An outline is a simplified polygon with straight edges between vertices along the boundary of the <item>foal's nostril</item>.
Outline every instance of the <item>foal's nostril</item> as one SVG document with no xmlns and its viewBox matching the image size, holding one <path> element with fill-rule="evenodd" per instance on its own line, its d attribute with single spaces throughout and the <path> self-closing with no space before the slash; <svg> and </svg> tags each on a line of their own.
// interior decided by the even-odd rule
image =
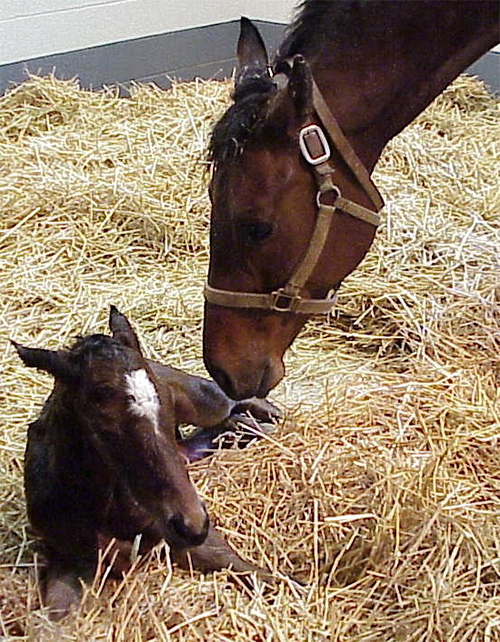
<svg viewBox="0 0 500 642">
<path fill-rule="evenodd" d="M 173 546 L 181 548 L 201 545 L 205 540 L 207 536 L 209 528 L 209 519 L 207 514 L 201 530 L 193 530 L 185 521 L 185 520 L 181 514 L 177 514 L 172 517 L 169 523 L 171 528 L 172 542 L 169 543 Z"/>
</svg>

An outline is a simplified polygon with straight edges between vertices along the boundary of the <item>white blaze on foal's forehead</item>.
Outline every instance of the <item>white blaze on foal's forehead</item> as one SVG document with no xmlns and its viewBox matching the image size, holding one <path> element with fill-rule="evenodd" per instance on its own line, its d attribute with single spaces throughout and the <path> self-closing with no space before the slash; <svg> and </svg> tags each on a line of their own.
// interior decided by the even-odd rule
<svg viewBox="0 0 500 642">
<path fill-rule="evenodd" d="M 155 388 L 144 369 L 139 369 L 125 375 L 126 387 L 127 394 L 131 396 L 130 409 L 136 416 L 145 417 L 152 423 L 156 431 L 158 427 L 159 406 L 160 407 L 158 396 Z"/>
</svg>

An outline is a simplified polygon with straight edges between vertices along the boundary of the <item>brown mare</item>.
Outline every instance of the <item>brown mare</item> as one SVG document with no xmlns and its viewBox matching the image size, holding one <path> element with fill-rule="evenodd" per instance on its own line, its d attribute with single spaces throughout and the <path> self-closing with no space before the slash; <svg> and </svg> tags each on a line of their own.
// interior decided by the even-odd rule
<svg viewBox="0 0 500 642">
<path fill-rule="evenodd" d="M 262 397 L 282 379 L 284 372 L 282 357 L 310 315 L 331 309 L 333 292 L 364 257 L 374 238 L 382 201 L 369 176 L 385 145 L 420 113 L 459 73 L 498 42 L 499 6 L 497 0 L 422 0 L 402 1 L 306 0 L 270 67 L 260 35 L 250 22 L 242 18 L 234 102 L 215 127 L 209 148 L 214 170 L 210 186 L 212 204 L 210 264 L 208 277 L 204 331 L 204 357 L 208 371 L 231 397 L 239 399 L 255 395 Z"/>
<path fill-rule="evenodd" d="M 205 508 L 188 477 L 185 459 L 196 460 L 214 450 L 221 435 L 241 424 L 242 412 L 249 410 L 262 420 L 276 419 L 275 409 L 265 402 L 251 401 L 235 405 L 214 383 L 144 359 L 137 338 L 126 317 L 112 307 L 110 315 L 111 337 L 99 334 L 78 339 L 70 350 L 53 351 L 29 348 L 14 344 L 23 362 L 54 375 L 55 384 L 39 418 L 30 425 L 25 460 L 25 488 L 29 520 L 42 539 L 47 563 L 42 585 L 42 598 L 53 618 L 63 617 L 81 599 L 81 580 L 92 580 L 98 560 L 98 549 L 107 547 L 114 537 L 115 571 L 123 571 L 130 567 L 134 541 L 140 542 L 139 553 L 144 554 L 164 538 L 169 545 L 172 559 L 184 567 L 213 570 L 229 567 L 242 572 L 255 571 L 264 578 L 268 575 L 241 559 L 210 524 Z M 178 423 L 194 423 L 204 428 L 190 438 L 181 441 Z"/>
</svg>

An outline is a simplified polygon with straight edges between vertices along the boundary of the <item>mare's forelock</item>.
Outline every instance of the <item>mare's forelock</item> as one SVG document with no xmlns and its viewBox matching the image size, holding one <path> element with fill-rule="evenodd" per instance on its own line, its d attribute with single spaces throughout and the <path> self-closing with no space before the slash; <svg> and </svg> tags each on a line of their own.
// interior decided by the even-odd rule
<svg viewBox="0 0 500 642">
<path fill-rule="evenodd" d="M 213 130 L 208 151 L 209 160 L 216 164 L 234 158 L 240 154 L 246 142 L 249 138 L 258 122 L 264 105 L 276 91 L 276 87 L 271 78 L 267 74 L 263 75 L 256 74 L 242 80 L 235 88 L 233 95 L 234 102 L 216 124 Z"/>
</svg>

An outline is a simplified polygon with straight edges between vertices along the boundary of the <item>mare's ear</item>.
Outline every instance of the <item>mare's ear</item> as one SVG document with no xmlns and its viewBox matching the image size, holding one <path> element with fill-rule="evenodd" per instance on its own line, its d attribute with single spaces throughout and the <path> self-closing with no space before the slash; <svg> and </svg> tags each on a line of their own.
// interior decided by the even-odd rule
<svg viewBox="0 0 500 642">
<path fill-rule="evenodd" d="M 238 66 L 235 81 L 235 85 L 237 85 L 248 77 L 253 76 L 257 77 L 264 75 L 268 75 L 267 64 L 268 66 L 268 58 L 265 45 L 259 32 L 252 22 L 247 17 L 241 17 L 240 24 L 240 33 L 237 48 L 237 56 Z"/>
<path fill-rule="evenodd" d="M 294 106 L 297 116 L 302 120 L 308 118 L 312 113 L 314 109 L 313 104 L 313 80 L 311 71 L 309 65 L 303 56 L 299 54 L 294 57 L 291 69 L 289 75 L 289 80 L 287 88 L 288 94 Z"/>
<path fill-rule="evenodd" d="M 77 379 L 79 374 L 76 364 L 72 361 L 68 352 L 64 351 L 55 351 L 44 349 L 31 348 L 23 346 L 13 341 L 11 341 L 21 359 L 26 366 L 36 368 L 44 371 L 52 375 L 56 378 L 68 381 Z"/>
<path fill-rule="evenodd" d="M 267 123 L 272 131 L 287 132 L 294 139 L 296 138 L 297 128 L 311 120 L 314 111 L 313 98 L 313 80 L 309 65 L 302 55 L 296 55 L 291 63 L 284 63 L 278 66 L 277 70 L 276 81 L 279 91 L 271 105 L 267 117 Z"/>
<path fill-rule="evenodd" d="M 140 352 L 140 345 L 137 337 L 131 325 L 126 316 L 119 312 L 117 308 L 112 304 L 110 307 L 109 323 L 109 327 L 113 337 L 124 345 Z"/>
</svg>

